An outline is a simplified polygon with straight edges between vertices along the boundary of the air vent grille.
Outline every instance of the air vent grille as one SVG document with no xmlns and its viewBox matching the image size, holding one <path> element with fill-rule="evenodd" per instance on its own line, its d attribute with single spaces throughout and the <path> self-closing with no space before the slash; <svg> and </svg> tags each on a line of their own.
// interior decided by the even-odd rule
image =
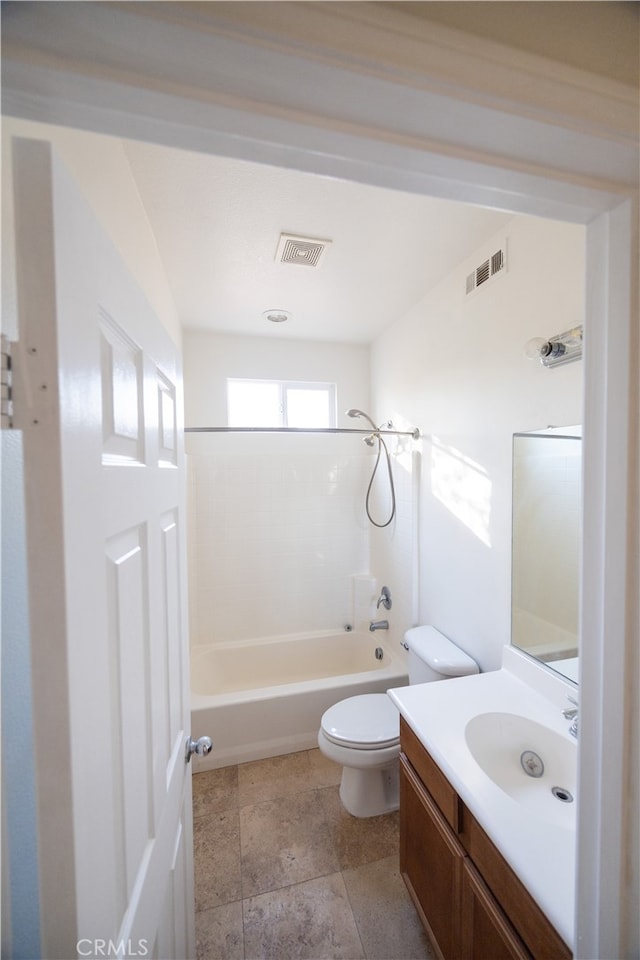
<svg viewBox="0 0 640 960">
<path fill-rule="evenodd" d="M 304 265 L 314 267 L 319 266 L 331 241 L 297 236 L 286 234 L 281 234 L 276 253 L 275 262 Z"/>
<path fill-rule="evenodd" d="M 466 295 L 470 294 L 479 287 L 495 277 L 500 275 L 505 272 L 506 264 L 506 259 L 505 248 L 501 248 L 480 264 L 466 277 Z"/>
<path fill-rule="evenodd" d="M 476 269 L 475 273 L 476 283 L 476 287 L 483 283 L 487 281 L 491 277 L 490 266 L 490 262 L 491 261 L 487 260 Z"/>
<path fill-rule="evenodd" d="M 494 275 L 503 269 L 504 263 L 504 254 L 503 250 L 499 250 L 491 256 L 491 275 Z"/>
</svg>

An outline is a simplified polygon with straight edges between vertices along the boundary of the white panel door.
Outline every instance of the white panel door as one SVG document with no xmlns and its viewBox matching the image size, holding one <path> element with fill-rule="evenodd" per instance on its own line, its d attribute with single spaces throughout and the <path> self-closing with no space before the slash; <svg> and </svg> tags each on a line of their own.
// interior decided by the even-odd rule
<svg viewBox="0 0 640 960">
<path fill-rule="evenodd" d="M 20 328 L 16 421 L 24 431 L 32 650 L 43 953 L 46 957 L 134 956 L 188 958 L 194 954 L 191 795 L 190 767 L 184 760 L 189 727 L 187 657 L 180 356 L 70 177 L 45 143 L 20 140 L 14 144 L 17 263 Z"/>
</svg>

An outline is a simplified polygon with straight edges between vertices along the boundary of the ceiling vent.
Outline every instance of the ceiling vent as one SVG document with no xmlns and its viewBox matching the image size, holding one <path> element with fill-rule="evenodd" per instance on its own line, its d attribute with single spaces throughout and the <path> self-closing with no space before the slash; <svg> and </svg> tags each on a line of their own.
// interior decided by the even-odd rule
<svg viewBox="0 0 640 960">
<path fill-rule="evenodd" d="M 474 271 L 467 276 L 466 281 L 466 294 L 470 294 L 479 287 L 495 277 L 500 275 L 506 272 L 506 243 L 502 248 L 498 250 L 487 259 L 477 266 Z"/>
<path fill-rule="evenodd" d="M 312 267 L 319 266 L 331 241 L 297 236 L 288 234 L 281 234 L 276 253 L 276 262 L 306 265 Z"/>
</svg>

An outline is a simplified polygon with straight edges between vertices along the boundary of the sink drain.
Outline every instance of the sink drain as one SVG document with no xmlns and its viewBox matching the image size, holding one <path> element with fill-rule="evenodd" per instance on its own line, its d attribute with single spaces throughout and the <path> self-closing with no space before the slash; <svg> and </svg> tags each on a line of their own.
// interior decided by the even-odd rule
<svg viewBox="0 0 640 960">
<path fill-rule="evenodd" d="M 555 786 L 551 788 L 552 794 L 561 801 L 565 803 L 569 803 L 573 802 L 574 798 L 572 794 L 568 789 L 559 786 Z"/>
<path fill-rule="evenodd" d="M 520 763 L 525 773 L 532 778 L 539 778 L 543 776 L 544 770 L 544 764 L 541 758 L 534 751 L 526 750 L 520 755 Z"/>
</svg>

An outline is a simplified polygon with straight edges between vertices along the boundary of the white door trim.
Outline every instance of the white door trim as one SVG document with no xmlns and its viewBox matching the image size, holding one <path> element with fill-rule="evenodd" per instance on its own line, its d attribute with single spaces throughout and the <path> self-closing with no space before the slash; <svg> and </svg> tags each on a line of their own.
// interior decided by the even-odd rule
<svg viewBox="0 0 640 960">
<path fill-rule="evenodd" d="M 584 477 L 580 701 L 580 738 L 587 749 L 580 749 L 576 922 L 578 936 L 577 957 L 629 957 L 637 954 L 638 810 L 638 505 L 638 202 L 628 201 L 595 220 L 587 229 L 587 331 L 585 358 L 585 430 L 583 451 Z"/>
<path fill-rule="evenodd" d="M 163 3 L 105 4 L 9 4 L 3 18 L 3 111 L 13 115 L 326 174 L 584 223 L 620 202 L 637 185 L 638 125 L 636 90 L 532 55 L 515 55 L 511 48 L 393 15 L 393 31 L 378 3 L 311 3 L 202 3 L 186 9 Z"/>
</svg>

